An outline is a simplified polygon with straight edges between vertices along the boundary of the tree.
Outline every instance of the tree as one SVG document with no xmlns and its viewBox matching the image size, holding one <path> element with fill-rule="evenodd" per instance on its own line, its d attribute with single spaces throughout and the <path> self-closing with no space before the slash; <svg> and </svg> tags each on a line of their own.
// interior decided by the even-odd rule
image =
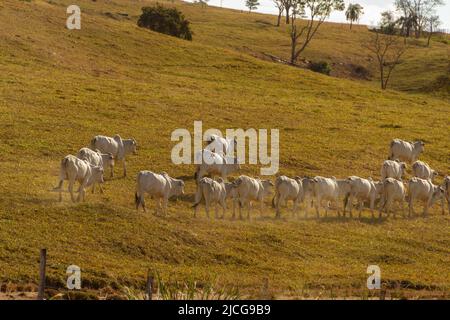
<svg viewBox="0 0 450 320">
<path fill-rule="evenodd" d="M 286 15 L 286 24 L 289 24 L 290 22 L 290 16 L 291 8 L 293 7 L 293 3 L 297 0 L 281 0 L 285 9 Z"/>
<path fill-rule="evenodd" d="M 308 45 L 315 35 L 317 31 L 322 24 L 330 15 L 333 10 L 343 11 L 345 8 L 344 0 L 293 0 L 291 11 L 291 63 L 294 65 L 298 58 Z M 296 21 L 299 16 L 307 18 L 306 25 L 300 28 L 298 26 Z"/>
<path fill-rule="evenodd" d="M 244 5 L 249 8 L 249 12 L 253 11 L 251 10 L 256 10 L 257 8 L 260 4 L 258 1 L 259 0 L 246 0 L 246 4 Z"/>
<path fill-rule="evenodd" d="M 433 34 L 442 22 L 439 20 L 439 16 L 435 15 L 436 16 L 430 16 L 427 20 L 427 25 L 426 30 L 428 33 L 427 45 L 429 48 L 430 44 L 430 41 Z"/>
<path fill-rule="evenodd" d="M 400 59 L 407 49 L 406 44 L 399 40 L 397 36 L 386 34 L 382 34 L 378 32 L 374 32 L 369 42 L 364 45 L 370 52 L 375 59 L 378 64 L 378 68 L 380 73 L 380 77 L 381 89 L 386 89 L 392 73 L 396 66 L 400 63 Z"/>
<path fill-rule="evenodd" d="M 284 4 L 283 0 L 273 0 L 274 3 L 277 8 L 279 13 L 278 12 L 277 27 L 279 27 L 281 23 L 281 19 L 285 6 L 284 8 Z"/>
<path fill-rule="evenodd" d="M 391 35 L 395 34 L 396 21 L 394 15 L 395 14 L 391 11 L 385 11 L 381 13 L 380 29 L 382 33 Z"/>
<path fill-rule="evenodd" d="M 360 18 L 363 13 L 363 8 L 362 6 L 358 4 L 354 4 L 350 3 L 348 6 L 346 13 L 345 13 L 347 21 L 350 21 L 350 29 L 352 29 L 352 25 L 354 21 L 359 21 Z"/>
<path fill-rule="evenodd" d="M 444 5 L 444 0 L 396 0 L 395 3 L 397 10 L 401 11 L 406 22 L 408 19 L 413 19 L 411 24 L 414 29 L 416 38 L 419 38 L 422 34 L 424 28 L 425 28 L 430 17 L 434 15 L 437 7 Z"/>
</svg>

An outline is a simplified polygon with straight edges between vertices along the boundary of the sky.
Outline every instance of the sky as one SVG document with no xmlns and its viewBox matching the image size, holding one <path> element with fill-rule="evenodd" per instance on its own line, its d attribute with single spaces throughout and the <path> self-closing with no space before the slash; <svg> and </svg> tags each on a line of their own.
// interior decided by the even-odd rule
<svg viewBox="0 0 450 320">
<path fill-rule="evenodd" d="M 345 0 L 346 6 L 350 2 L 361 4 L 364 8 L 364 14 L 360 22 L 362 24 L 373 25 L 377 25 L 380 19 L 381 12 L 388 10 L 393 10 L 394 8 L 393 4 L 394 0 L 355 0 L 351 1 Z M 450 0 L 444 0 L 446 6 L 438 7 L 437 13 L 440 17 L 442 24 L 440 28 L 450 29 Z M 209 0 L 209 5 L 220 6 L 221 1 L 223 7 L 238 9 L 246 9 L 245 4 L 245 0 Z M 277 9 L 274 5 L 272 0 L 259 0 L 260 4 L 256 12 L 267 13 L 277 13 Z M 328 21 L 339 22 L 346 22 L 344 12 L 333 12 Z"/>
</svg>

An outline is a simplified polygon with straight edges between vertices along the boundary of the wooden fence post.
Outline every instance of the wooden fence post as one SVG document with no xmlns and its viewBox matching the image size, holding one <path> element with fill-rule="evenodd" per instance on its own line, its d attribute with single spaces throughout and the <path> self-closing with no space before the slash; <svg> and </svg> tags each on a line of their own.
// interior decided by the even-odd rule
<svg viewBox="0 0 450 320">
<path fill-rule="evenodd" d="M 37 299 L 39 300 L 43 300 L 44 298 L 45 284 L 46 261 L 46 249 L 41 249 L 40 252 L 40 261 L 39 280 L 38 295 Z"/>
<path fill-rule="evenodd" d="M 145 295 L 146 300 L 152 300 L 153 281 L 153 276 L 152 278 L 151 274 L 149 270 L 147 274 L 146 292 L 146 297 Z"/>
</svg>

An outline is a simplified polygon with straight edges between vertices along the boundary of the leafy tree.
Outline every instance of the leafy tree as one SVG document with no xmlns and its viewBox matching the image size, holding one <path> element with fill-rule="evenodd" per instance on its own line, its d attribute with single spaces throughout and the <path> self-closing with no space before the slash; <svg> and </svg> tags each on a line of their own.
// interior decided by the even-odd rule
<svg viewBox="0 0 450 320">
<path fill-rule="evenodd" d="M 246 0 L 246 4 L 245 4 L 248 9 L 249 7 L 249 12 L 253 11 L 251 10 L 256 10 L 260 4 L 258 1 L 259 0 Z"/>
<path fill-rule="evenodd" d="M 187 40 L 192 40 L 192 33 L 189 26 L 190 22 L 186 20 L 183 14 L 175 8 L 166 8 L 157 3 L 155 6 L 142 8 L 142 13 L 136 24 L 140 27 L 147 28 L 152 30 L 158 32 L 178 37 Z"/>
<path fill-rule="evenodd" d="M 360 18 L 364 12 L 363 11 L 363 7 L 359 4 L 354 4 L 350 3 L 348 6 L 346 13 L 345 13 L 347 21 L 350 21 L 350 29 L 352 29 L 352 25 L 354 21 L 359 21 Z"/>
<path fill-rule="evenodd" d="M 385 11 L 381 13 L 380 29 L 382 33 L 391 35 L 395 34 L 396 21 L 394 15 L 395 14 L 391 11 Z"/>
<path fill-rule="evenodd" d="M 290 34 L 291 40 L 291 63 L 294 64 L 302 52 L 304 51 L 315 35 L 317 31 L 322 24 L 330 15 L 333 10 L 342 11 L 346 8 L 343 0 L 293 0 L 293 5 L 291 9 L 291 30 Z M 299 28 L 296 21 L 299 16 L 307 18 L 306 25 Z"/>
</svg>

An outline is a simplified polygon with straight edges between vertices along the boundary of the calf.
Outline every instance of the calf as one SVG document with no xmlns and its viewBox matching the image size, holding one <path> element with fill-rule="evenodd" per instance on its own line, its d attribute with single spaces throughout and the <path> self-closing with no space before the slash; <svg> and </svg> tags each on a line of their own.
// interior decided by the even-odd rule
<svg viewBox="0 0 450 320">
<path fill-rule="evenodd" d="M 402 161 L 406 161 L 410 163 L 417 161 L 419 156 L 424 150 L 424 146 L 425 146 L 424 142 L 420 141 L 412 142 L 407 142 L 399 139 L 395 139 L 390 143 L 390 148 L 389 159 L 392 160 L 398 159 Z"/>
<path fill-rule="evenodd" d="M 280 205 L 284 203 L 288 200 L 293 200 L 293 216 L 295 216 L 299 203 L 303 201 L 304 196 L 302 184 L 302 179 L 299 177 L 292 179 L 285 176 L 279 176 L 275 181 L 275 194 L 272 200 L 272 204 L 276 209 L 276 217 L 279 218 L 280 216 Z"/>
<path fill-rule="evenodd" d="M 344 217 L 345 215 L 345 209 L 349 203 L 350 207 L 350 217 L 352 217 L 352 213 L 353 201 L 356 198 L 359 209 L 359 219 L 361 217 L 364 201 L 368 201 L 372 216 L 373 219 L 374 215 L 374 211 L 375 201 L 377 197 L 381 190 L 381 183 L 377 183 L 372 180 L 372 178 L 366 179 L 355 176 L 351 176 L 347 179 L 350 183 L 350 190 L 349 195 L 346 199 L 344 206 Z"/>
<path fill-rule="evenodd" d="M 230 157 L 215 153 L 208 150 L 204 150 L 196 156 L 197 161 L 202 163 L 197 165 L 196 170 L 194 177 L 197 183 L 206 175 L 211 175 L 212 178 L 216 175 L 221 177 L 225 181 L 228 176 L 233 173 L 239 170 L 240 166 L 238 162 L 236 157 Z M 199 161 L 200 159 L 201 156 L 201 161 Z"/>
<path fill-rule="evenodd" d="M 397 180 L 393 178 L 386 178 L 383 183 L 381 190 L 381 196 L 379 212 L 379 219 L 381 219 L 383 209 L 385 209 L 388 217 L 390 216 L 390 211 L 391 207 L 394 202 L 398 202 L 402 207 L 402 211 L 404 216 L 404 203 L 405 199 L 406 191 L 405 187 L 402 181 Z M 394 210 L 394 219 L 396 214 Z"/>
<path fill-rule="evenodd" d="M 112 154 L 111 153 L 107 153 L 103 154 L 98 150 L 94 151 L 88 148 L 83 148 L 78 151 L 77 156 L 80 159 L 88 161 L 92 166 L 97 166 L 101 167 L 104 169 L 110 167 L 112 172 L 114 165 L 114 158 Z M 92 193 L 94 193 L 95 187 L 95 181 L 92 185 Z M 103 194 L 103 190 L 101 184 L 100 186 L 100 190 Z"/>
<path fill-rule="evenodd" d="M 125 158 L 128 154 L 136 154 L 137 150 L 137 144 L 135 139 L 123 139 L 118 135 L 113 136 L 115 137 L 110 137 L 99 135 L 94 137 L 91 141 L 90 147 L 93 151 L 97 149 L 104 153 L 111 153 L 115 159 L 123 162 L 123 171 L 125 177 L 127 173 Z M 114 174 L 113 168 L 111 168 L 111 178 Z"/>
<path fill-rule="evenodd" d="M 184 182 L 181 180 L 172 178 L 166 173 L 157 174 L 150 171 L 141 171 L 137 177 L 137 183 L 135 197 L 136 210 L 139 210 L 139 206 L 141 205 L 145 213 L 146 211 L 144 196 L 146 192 L 156 199 L 156 214 L 160 208 L 161 210 L 161 199 L 163 202 L 162 211 L 163 215 L 167 214 L 168 201 L 170 197 L 184 194 Z"/>
<path fill-rule="evenodd" d="M 67 155 L 61 162 L 60 169 L 59 186 L 54 189 L 59 189 L 59 201 L 62 202 L 62 187 L 64 179 L 69 181 L 69 185 L 68 189 L 70 193 L 72 201 L 75 202 L 75 199 L 73 193 L 73 186 L 76 180 L 81 184 L 78 190 L 78 195 L 77 202 L 84 201 L 85 197 L 85 188 L 86 188 L 95 183 L 103 183 L 103 168 L 99 166 L 92 166 L 88 161 L 80 159 L 72 155 Z"/>
<path fill-rule="evenodd" d="M 236 139 L 232 139 L 224 138 L 218 135 L 210 135 L 207 139 L 208 144 L 205 148 L 205 150 L 207 150 L 224 155 L 232 155 L 234 154 L 234 150 L 237 144 L 237 143 Z"/>
<path fill-rule="evenodd" d="M 438 200 L 441 200 L 442 214 L 444 214 L 444 189 L 441 187 L 435 185 L 429 180 L 414 177 L 409 180 L 409 188 L 408 192 L 409 204 L 409 211 L 408 216 L 415 215 L 413 205 L 415 200 L 420 200 L 425 203 L 424 208 L 423 214 L 425 217 L 428 213 L 428 209 Z"/>
<path fill-rule="evenodd" d="M 322 206 L 322 201 L 325 200 L 327 201 L 327 205 L 325 208 L 325 217 L 328 213 L 329 206 L 328 202 L 332 202 L 336 206 L 337 210 L 338 216 L 340 216 L 339 200 L 340 190 L 336 177 L 328 178 L 317 176 L 309 180 L 309 190 L 314 199 L 314 205 L 316 209 L 316 213 L 318 218 L 320 217 L 319 207 Z"/>
<path fill-rule="evenodd" d="M 420 161 L 416 161 L 412 166 L 412 168 L 413 176 L 419 178 L 428 180 L 433 181 L 436 176 L 438 176 L 438 174 L 435 170 L 431 169 L 429 165 L 427 163 Z"/>
<path fill-rule="evenodd" d="M 209 219 L 209 208 L 211 204 L 215 204 L 215 217 L 218 218 L 218 203 L 222 208 L 223 212 L 221 218 L 224 218 L 226 209 L 226 201 L 227 193 L 224 181 L 220 178 L 216 181 L 210 178 L 204 177 L 199 181 L 197 191 L 195 198 L 195 203 L 193 206 L 195 209 L 194 216 L 196 216 L 198 210 L 198 206 L 203 198 L 205 201 L 205 210 Z"/>
<path fill-rule="evenodd" d="M 396 179 L 401 180 L 403 175 L 405 174 L 406 169 L 406 165 L 404 162 L 400 162 L 396 160 L 385 160 L 383 164 L 381 170 L 381 179 L 384 180 L 387 178 L 392 178 Z"/>
<path fill-rule="evenodd" d="M 250 209 L 252 201 L 258 201 L 260 204 L 260 215 L 262 216 L 264 197 L 270 194 L 271 190 L 274 185 L 270 180 L 264 180 L 256 179 L 243 175 L 236 179 L 233 183 L 236 189 L 236 193 L 239 203 L 239 215 L 241 220 L 242 218 L 241 208 L 247 205 L 247 219 L 251 218 L 250 217 Z"/>
</svg>

